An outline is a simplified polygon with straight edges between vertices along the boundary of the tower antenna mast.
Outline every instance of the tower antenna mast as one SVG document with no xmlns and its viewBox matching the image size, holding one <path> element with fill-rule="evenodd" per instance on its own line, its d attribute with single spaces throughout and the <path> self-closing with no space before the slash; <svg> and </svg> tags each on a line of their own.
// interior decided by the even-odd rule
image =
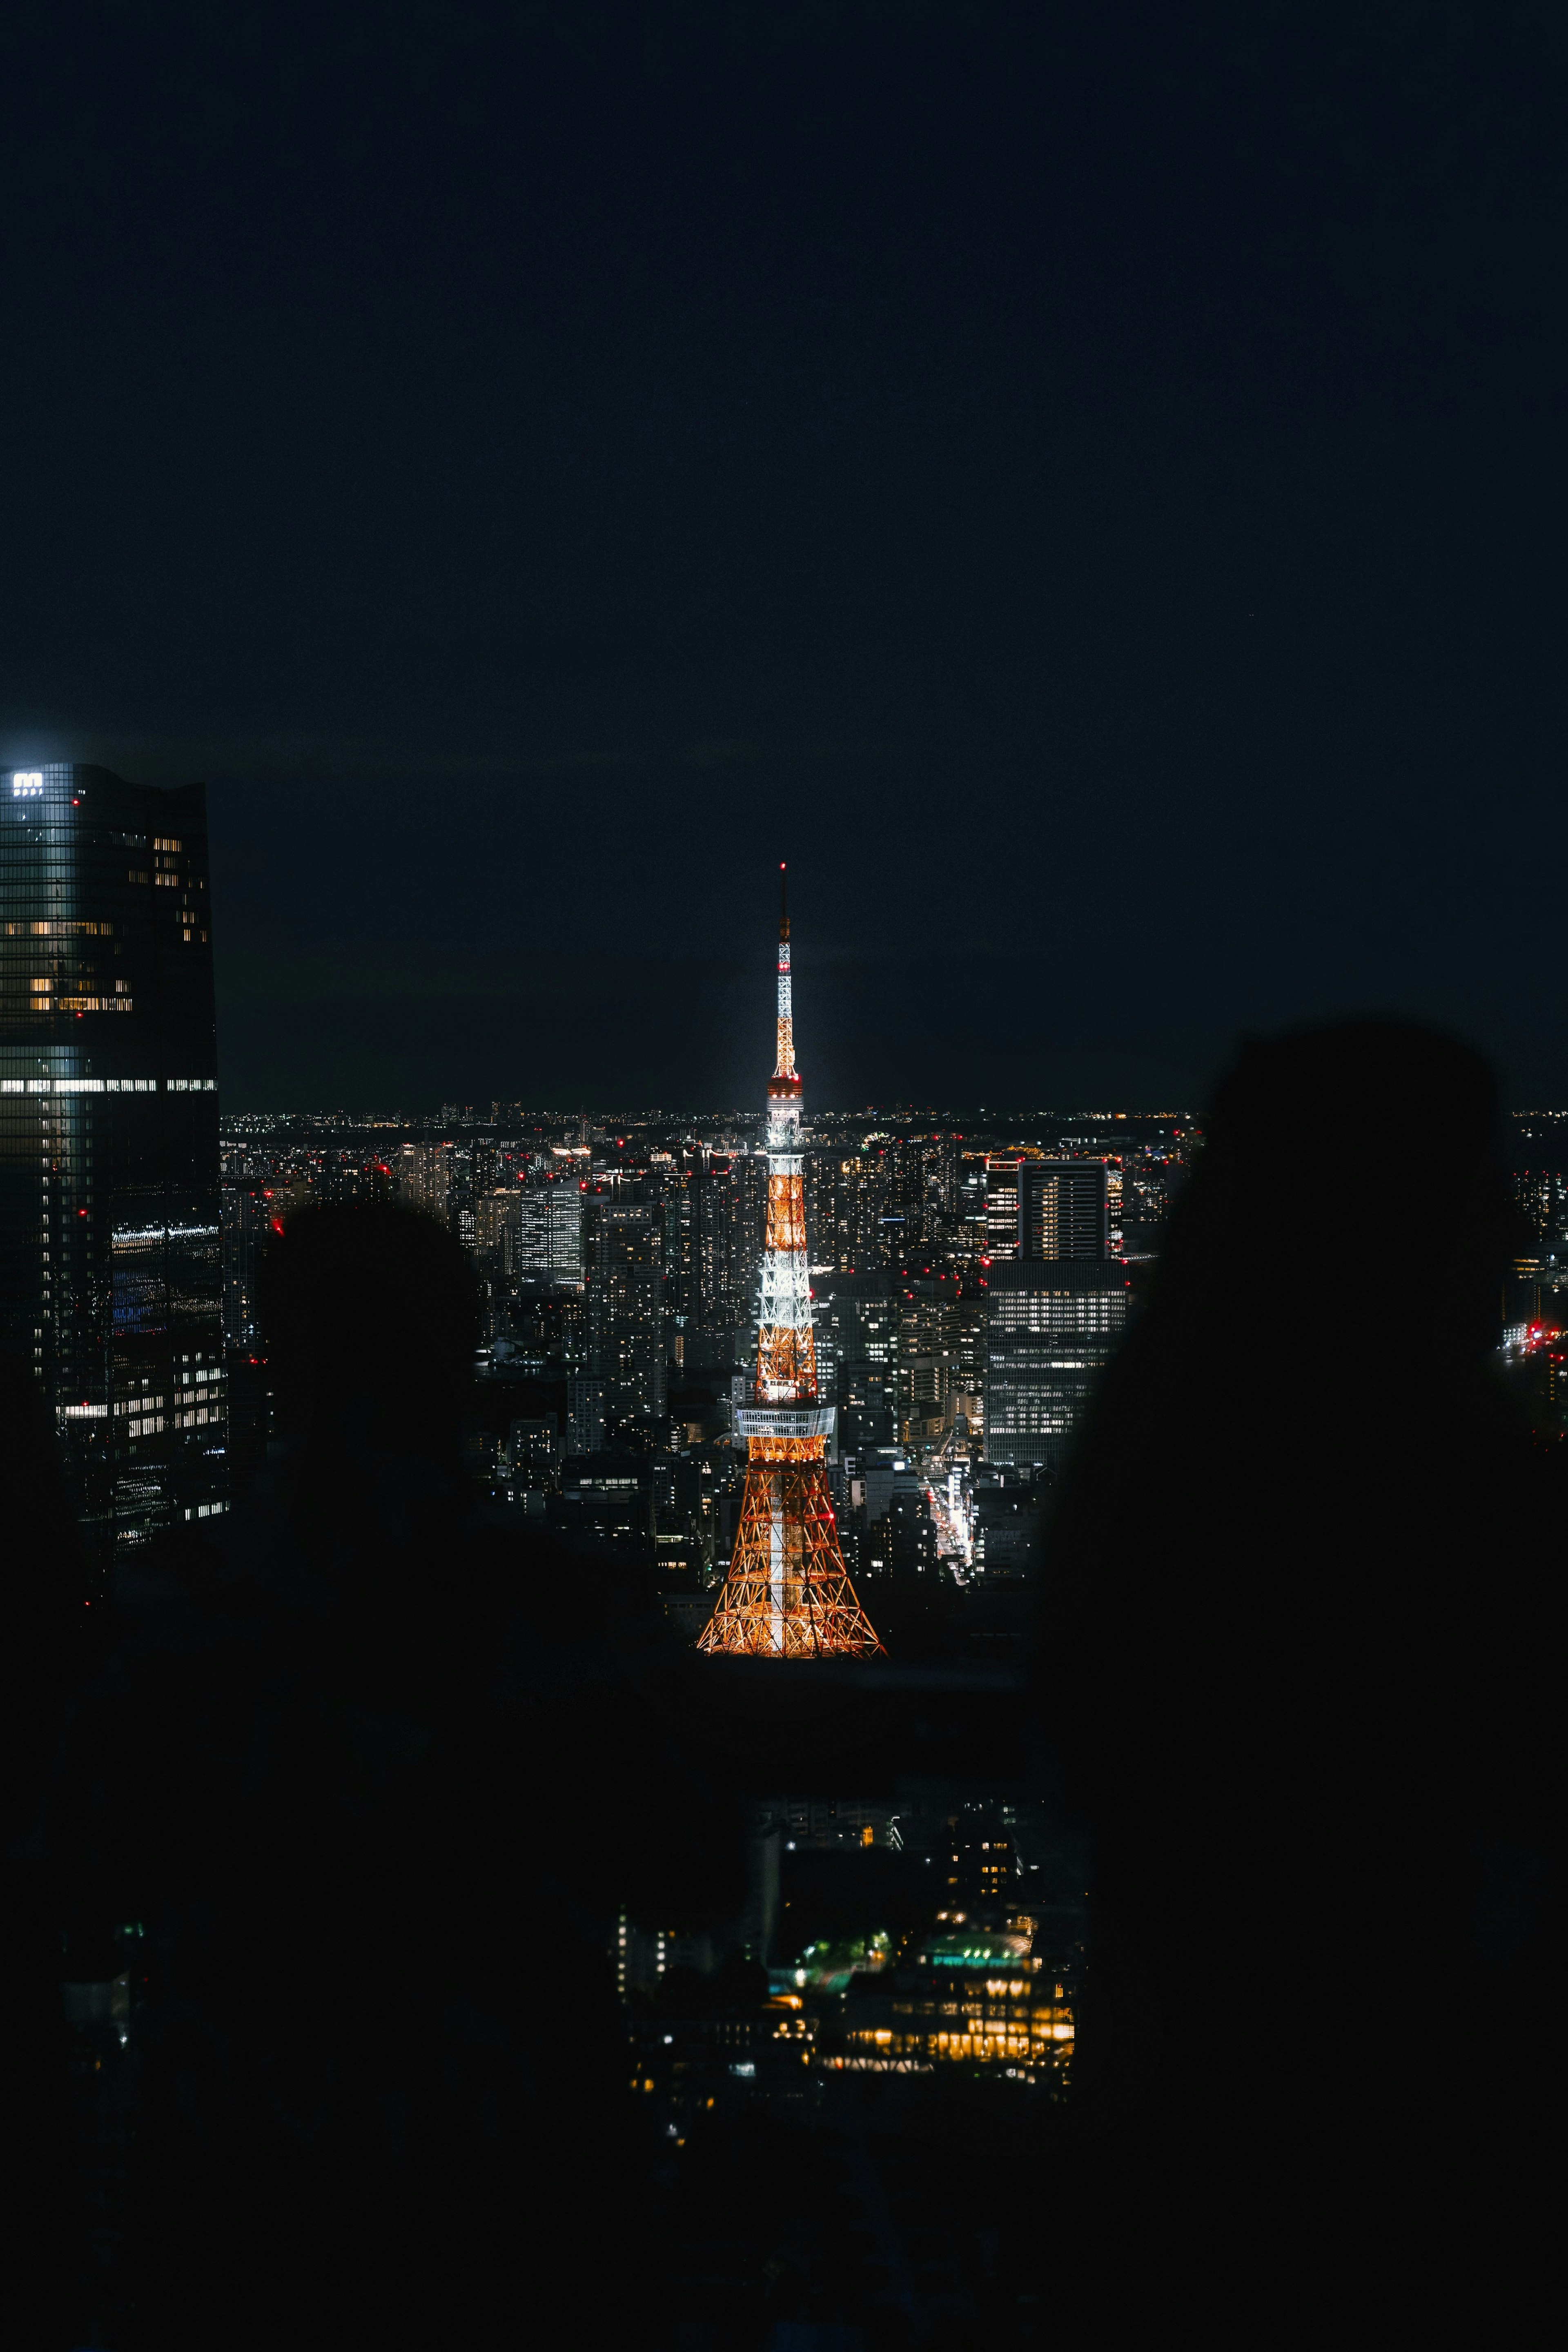
<svg viewBox="0 0 1568 2352">
<path fill-rule="evenodd" d="M 768 1186 L 754 1402 L 736 1413 L 736 1433 L 747 1441 L 747 1472 L 731 1566 L 698 1646 L 707 1652 L 793 1658 L 873 1654 L 883 1649 L 851 1586 L 840 1548 L 826 1478 L 826 1448 L 836 1412 L 819 1402 L 806 1242 L 801 1131 L 803 1082 L 795 1063 L 786 866 L 781 862 L 776 1067 L 768 1086 Z"/>
</svg>

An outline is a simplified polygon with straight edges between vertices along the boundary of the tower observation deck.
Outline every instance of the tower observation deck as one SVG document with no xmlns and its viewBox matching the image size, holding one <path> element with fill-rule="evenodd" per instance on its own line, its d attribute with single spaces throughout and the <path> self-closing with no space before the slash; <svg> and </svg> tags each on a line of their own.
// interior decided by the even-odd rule
<svg viewBox="0 0 1568 2352">
<path fill-rule="evenodd" d="M 776 1067 L 768 1086 L 768 1188 L 754 1401 L 737 1413 L 737 1430 L 747 1441 L 748 1461 L 740 1521 L 730 1570 L 698 1647 L 709 1652 L 792 1658 L 873 1654 L 882 1648 L 854 1592 L 840 1549 L 826 1478 L 826 1456 L 835 1410 L 819 1402 L 809 1282 L 800 1138 L 803 1084 L 795 1064 L 789 922 L 781 882 Z"/>
</svg>

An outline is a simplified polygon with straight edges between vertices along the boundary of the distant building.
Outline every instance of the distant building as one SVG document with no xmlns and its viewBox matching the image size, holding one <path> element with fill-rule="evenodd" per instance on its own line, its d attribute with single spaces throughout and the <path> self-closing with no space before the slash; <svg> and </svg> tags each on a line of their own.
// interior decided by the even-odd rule
<svg viewBox="0 0 1568 2352">
<path fill-rule="evenodd" d="M 1010 1261 L 1018 1255 L 1019 1213 L 1019 1158 L 1015 1154 L 987 1156 L 984 1168 L 984 1254 L 994 1265 Z"/>
<path fill-rule="evenodd" d="M 473 1205 L 475 1253 L 485 1276 L 497 1289 L 510 1289 L 517 1277 L 519 1235 L 524 1194 L 514 1184 L 477 1194 Z"/>
<path fill-rule="evenodd" d="M 226 1347 L 233 1351 L 250 1350 L 256 1340 L 255 1285 L 257 1250 L 268 1233 L 271 1191 L 256 1184 L 231 1184 L 223 1186 L 221 1199 L 223 1304 L 223 1328 Z"/>
<path fill-rule="evenodd" d="M 560 1457 L 558 1417 L 552 1412 L 540 1417 L 513 1419 L 509 1425 L 507 1457 L 510 1475 L 516 1485 L 541 1487 L 552 1482 Z"/>
<path fill-rule="evenodd" d="M 886 1572 L 891 1574 L 936 1576 L 939 1563 L 937 1532 L 924 1480 L 910 1470 L 896 1471 L 881 1531 Z"/>
<path fill-rule="evenodd" d="M 584 1197 L 577 1178 L 566 1177 L 531 1185 L 519 1194 L 514 1280 L 538 1285 L 570 1286 L 580 1285 L 584 1277 L 583 1241 Z"/>
<path fill-rule="evenodd" d="M 1108 1184 L 1106 1166 L 1099 1160 L 1021 1160 L 1016 1175 L 1017 1256 L 1037 1260 L 1104 1260 L 1108 1245 Z"/>
<path fill-rule="evenodd" d="M 759 1801 L 758 1811 L 775 1822 L 783 1833 L 784 1851 L 901 1851 L 903 1843 L 896 1808 L 886 1801 L 852 1798 L 789 1797 Z"/>
<path fill-rule="evenodd" d="M 1127 1312 L 1126 1272 L 1121 1263 L 1070 1260 L 1024 1260 L 992 1267 L 989 1279 L 984 1439 L 986 1459 L 994 1464 L 1058 1466 L 1089 1398 L 1120 1341 Z"/>
<path fill-rule="evenodd" d="M 899 1434 L 902 1442 L 930 1441 L 939 1436 L 950 1415 L 950 1400 L 959 1380 L 958 1283 L 953 1277 L 911 1276 L 901 1286 L 900 1300 L 900 1353 Z"/>
<path fill-rule="evenodd" d="M 684 1265 L 683 1307 L 690 1329 L 720 1344 L 707 1352 L 718 1361 L 742 1360 L 752 1352 L 766 1205 L 767 1162 L 761 1155 L 706 1155 L 694 1171 L 679 1212 Z"/>
<path fill-rule="evenodd" d="M 978 1470 L 972 1493 L 973 1565 L 988 1583 L 1028 1581 L 1038 1565 L 1044 1512 L 1028 1468 L 1018 1470 L 987 1465 Z"/>
<path fill-rule="evenodd" d="M 821 2059 L 825 2069 L 837 2072 L 923 2073 L 946 2065 L 962 2066 L 969 2075 L 984 2066 L 1026 2084 L 1063 2082 L 1068 2075 L 1075 2038 L 1074 2011 L 1060 1984 L 1011 1956 L 1002 1937 L 988 1937 L 968 1925 L 952 1931 L 950 1951 L 937 1937 L 927 1937 L 937 1948 L 921 1955 L 917 1969 L 900 1970 L 895 1986 L 869 1977 L 856 1988 L 860 1997 L 845 2003 L 841 2048 Z M 966 1961 L 970 1950 L 988 1957 Z"/>
<path fill-rule="evenodd" d="M 395 1168 L 399 1197 L 406 1204 L 447 1221 L 450 1213 L 456 1163 L 454 1146 L 447 1142 L 404 1144 Z"/>
<path fill-rule="evenodd" d="M 72 1500 L 99 1567 L 175 1520 L 204 1518 L 226 1507 L 228 1477 L 215 1021 L 205 788 L 160 791 L 132 785 L 100 767 L 49 763 L 0 772 L 0 1328 L 30 1361 L 55 1413 Z"/>
<path fill-rule="evenodd" d="M 608 1199 L 592 1202 L 586 1293 L 590 1370 L 605 1381 L 609 1409 L 616 1413 L 660 1423 L 666 1412 L 668 1384 L 664 1295 L 664 1222 L 660 1203 Z"/>
<path fill-rule="evenodd" d="M 573 1456 L 584 1456 L 600 1452 L 605 1445 L 608 1385 L 601 1376 L 582 1373 L 568 1379 L 568 1405 L 567 1452 Z"/>
<path fill-rule="evenodd" d="M 995 1232 L 986 1291 L 985 1456 L 994 1465 L 1057 1467 L 1096 1382 L 1120 1341 L 1127 1313 L 1127 1276 L 1122 1263 L 1108 1258 L 1107 1174 L 1101 1160 L 1053 1160 L 1030 1151 L 1014 1161 L 1009 1178 L 1015 1223 L 1015 1255 L 999 1259 Z M 996 1187 L 990 1198 L 1000 1208 L 1003 1189 Z"/>
<path fill-rule="evenodd" d="M 949 1909 L 977 1907 L 991 1912 L 1009 1909 L 1016 1900 L 1019 1866 L 1015 1841 L 1007 1831 L 984 1812 L 974 1819 L 964 1811 L 952 1822 L 945 1853 L 937 1858 L 942 1864 Z"/>
<path fill-rule="evenodd" d="M 563 1464 L 561 1491 L 565 1526 L 648 1556 L 654 1555 L 656 1508 L 653 1481 L 647 1458 L 613 1452 L 570 1458 Z"/>
<path fill-rule="evenodd" d="M 885 1149 L 871 1144 L 861 1151 L 847 1154 L 841 1150 L 808 1151 L 802 1157 L 807 1224 L 816 1265 L 842 1275 L 866 1275 L 879 1271 L 902 1254 L 907 1211 L 890 1192 L 889 1162 Z"/>
<path fill-rule="evenodd" d="M 879 1272 L 819 1276 L 813 1283 L 824 1365 L 830 1365 L 837 1382 L 837 1443 L 850 1452 L 896 1444 L 899 1434 L 901 1301 L 894 1298 L 886 1276 Z"/>
<path fill-rule="evenodd" d="M 883 1217 L 897 1220 L 904 1263 L 913 1271 L 944 1239 L 946 1221 L 952 1215 L 955 1202 L 957 1148 L 953 1138 L 938 1135 L 895 1136 L 886 1149 L 887 1207 Z"/>
</svg>

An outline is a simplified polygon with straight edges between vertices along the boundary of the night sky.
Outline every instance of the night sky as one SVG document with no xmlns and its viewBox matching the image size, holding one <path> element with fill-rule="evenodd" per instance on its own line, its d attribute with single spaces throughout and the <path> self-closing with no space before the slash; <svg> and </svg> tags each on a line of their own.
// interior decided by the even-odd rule
<svg viewBox="0 0 1568 2352">
<path fill-rule="evenodd" d="M 1568 10 L 1540 5 L 861 0 L 766 5 L 108 5 L 5 15 L 0 754 L 100 760 L 137 781 L 211 784 L 222 1076 L 227 1107 L 754 1104 L 770 1060 L 776 861 L 791 861 L 801 1058 L 815 1105 L 1184 1105 L 1199 1097 L 1241 1033 L 1331 1010 L 1414 1010 L 1460 1028 L 1499 1056 L 1513 1100 L 1568 1100 L 1564 869 L 1563 111 Z"/>
</svg>

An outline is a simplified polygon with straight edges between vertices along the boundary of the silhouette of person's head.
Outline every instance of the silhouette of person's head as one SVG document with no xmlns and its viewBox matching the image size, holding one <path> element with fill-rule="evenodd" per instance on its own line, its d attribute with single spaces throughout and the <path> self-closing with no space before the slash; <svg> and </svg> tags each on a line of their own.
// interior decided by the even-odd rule
<svg viewBox="0 0 1568 2352">
<path fill-rule="evenodd" d="M 1457 1041 L 1415 1024 L 1363 1019 L 1247 1044 L 1215 1094 L 1194 1175 L 1173 1218 L 1148 1344 L 1227 1349 L 1245 1360 L 1289 1324 L 1290 1347 L 1275 1357 L 1276 1373 L 1308 1359 L 1337 1357 L 1343 1384 L 1402 1387 L 1395 1365 L 1415 1356 L 1448 1375 L 1478 1365 L 1495 1344 L 1509 1228 L 1500 1114 L 1494 1076 L 1483 1058 Z"/>
<path fill-rule="evenodd" d="M 1105 1980 L 1121 1976 L 1124 2016 L 1165 2005 L 1160 1984 L 1204 1982 L 1203 2064 L 1185 2066 L 1170 2017 L 1148 2032 L 1143 2057 L 1173 2108 L 1244 2138 L 1269 2114 L 1310 2145 L 1337 2085 L 1300 2064 L 1299 2032 L 1340 1952 L 1353 1950 L 1362 2077 L 1410 2091 L 1399 1987 L 1433 1967 L 1453 1899 L 1468 1733 L 1490 1588 L 1518 1475 L 1516 1433 L 1487 1370 L 1498 1347 L 1508 1215 L 1497 1092 L 1486 1065 L 1465 1046 L 1415 1025 L 1365 1020 L 1248 1045 L 1217 1092 L 1146 1310 L 1108 1380 L 1065 1477 L 1050 1540 L 1043 1685 L 1048 1727 L 1092 1831 Z"/>
<path fill-rule="evenodd" d="M 479 1324 L 476 1289 L 465 1255 L 453 1236 L 432 1218 L 389 1203 L 310 1204 L 295 1213 L 264 1255 L 258 1270 L 258 1306 L 277 1429 L 286 1446 L 289 1492 L 302 1534 L 329 1533 L 340 1546 L 349 1519 L 368 1544 L 411 1535 L 430 1509 L 448 1509 L 459 1479 L 462 1427 L 471 1386 Z"/>
</svg>

